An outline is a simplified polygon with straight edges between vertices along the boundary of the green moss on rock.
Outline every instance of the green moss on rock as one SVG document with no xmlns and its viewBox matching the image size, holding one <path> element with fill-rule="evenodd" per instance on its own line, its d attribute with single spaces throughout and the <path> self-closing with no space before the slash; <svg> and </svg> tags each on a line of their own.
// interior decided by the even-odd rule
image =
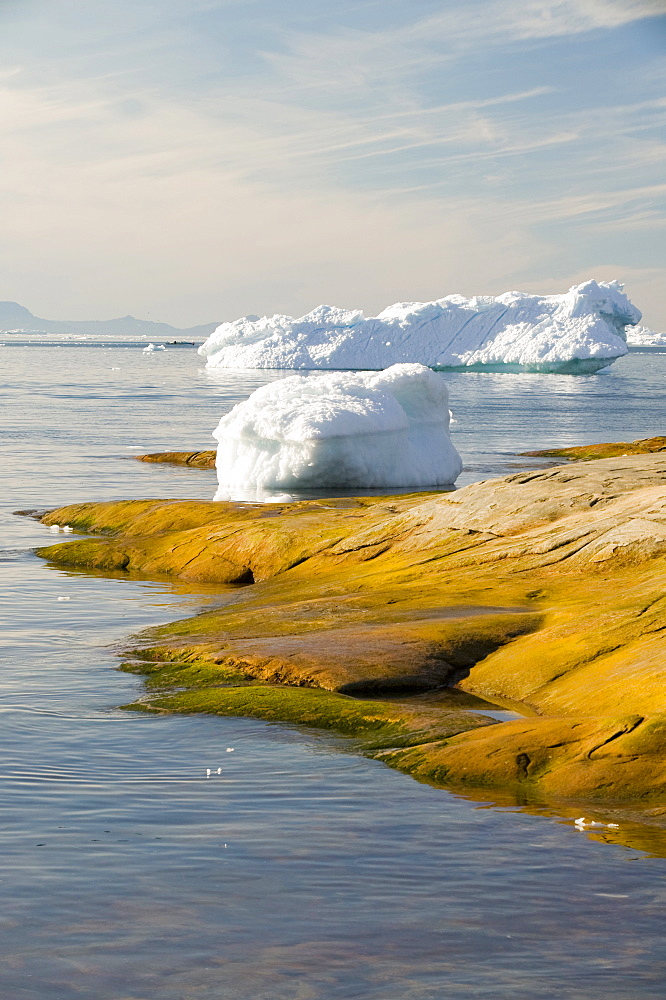
<svg viewBox="0 0 666 1000">
<path fill-rule="evenodd" d="M 132 710 L 214 714 L 224 716 L 242 716 L 327 730 L 359 740 L 367 751 L 385 747 L 407 746 L 433 738 L 441 738 L 474 727 L 492 724 L 490 720 L 464 712 L 447 713 L 388 702 L 361 700 L 317 689 L 280 686 L 253 685 L 245 687 L 195 689 L 147 699 L 124 707 Z"/>
<path fill-rule="evenodd" d="M 189 662 L 178 660 L 166 662 L 151 662 L 141 660 L 125 662 L 120 665 L 120 669 L 125 672 L 144 676 L 146 686 L 149 690 L 179 687 L 190 688 L 211 687 L 217 685 L 241 684 L 247 680 L 246 676 L 238 670 L 217 664 L 204 661 Z"/>
</svg>

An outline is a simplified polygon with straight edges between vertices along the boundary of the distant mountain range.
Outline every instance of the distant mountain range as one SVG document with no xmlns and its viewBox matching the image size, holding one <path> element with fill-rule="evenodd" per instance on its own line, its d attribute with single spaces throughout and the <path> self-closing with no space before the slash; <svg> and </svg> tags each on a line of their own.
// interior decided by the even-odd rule
<svg viewBox="0 0 666 1000">
<path fill-rule="evenodd" d="M 206 338 L 220 323 L 214 322 L 185 329 L 175 328 L 169 324 L 137 319 L 129 315 L 118 319 L 81 321 L 58 321 L 43 319 L 35 316 L 26 308 L 16 302 L 0 302 L 0 333 L 36 333 L 93 335 L 110 337 L 119 336 L 134 336 L 138 338 L 148 337 L 158 339 L 181 339 L 194 340 Z"/>
</svg>

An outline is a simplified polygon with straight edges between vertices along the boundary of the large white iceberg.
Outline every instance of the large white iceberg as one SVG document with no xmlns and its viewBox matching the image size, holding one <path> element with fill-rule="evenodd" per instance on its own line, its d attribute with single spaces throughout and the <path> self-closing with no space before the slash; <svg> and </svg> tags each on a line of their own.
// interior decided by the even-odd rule
<svg viewBox="0 0 666 1000">
<path fill-rule="evenodd" d="M 217 459 L 218 490 L 216 500 L 238 495 L 238 491 L 278 489 L 431 487 L 452 484 L 462 470 L 462 462 L 449 437 L 448 393 L 443 378 L 420 364 L 399 364 L 379 373 L 343 373 L 287 377 L 261 387 L 222 418 L 213 436 L 218 440 Z"/>
<path fill-rule="evenodd" d="M 347 310 L 323 304 L 299 319 L 286 316 L 247 317 L 220 325 L 199 349 L 211 368 L 379 370 L 397 363 L 418 362 L 434 369 L 511 367 L 520 370 L 558 372 L 595 372 L 627 352 L 625 327 L 640 322 L 641 314 L 628 299 L 618 282 L 600 283 L 590 280 L 561 295 L 540 296 L 512 291 L 496 297 L 484 296 L 469 298 L 453 295 L 427 303 L 397 303 L 384 309 L 378 316 L 366 318 L 360 310 Z"/>
</svg>

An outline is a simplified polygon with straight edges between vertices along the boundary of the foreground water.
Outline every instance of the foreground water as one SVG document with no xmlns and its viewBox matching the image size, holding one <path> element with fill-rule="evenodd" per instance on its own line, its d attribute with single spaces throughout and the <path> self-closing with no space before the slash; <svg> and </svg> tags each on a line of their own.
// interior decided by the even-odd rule
<svg viewBox="0 0 666 1000">
<path fill-rule="evenodd" d="M 146 355 L 134 346 L 31 346 L 2 348 L 6 384 L 1 467 L 7 480 L 2 492 L 2 683 L 0 687 L 3 825 L 0 996 L 59 1000 L 311 1000 L 436 1000 L 446 997 L 600 1000 L 662 997 L 666 966 L 663 941 L 666 866 L 656 833 L 653 853 L 579 833 L 571 821 L 505 808 L 484 808 L 347 753 L 344 741 L 249 720 L 138 716 L 117 710 L 140 689 L 135 679 L 114 670 L 117 660 L 108 645 L 145 626 L 191 613 L 214 594 L 189 594 L 169 584 L 68 573 L 49 568 L 30 551 L 52 537 L 37 521 L 12 516 L 11 511 L 87 499 L 212 495 L 215 479 L 210 473 L 134 463 L 126 457 L 145 450 L 206 448 L 221 412 L 272 376 L 268 373 L 206 373 L 186 348 Z M 449 374 L 457 445 L 467 463 L 465 481 L 503 473 L 524 462 L 515 452 L 542 446 L 650 436 L 662 429 L 655 405 L 666 371 L 666 355 L 631 355 L 596 377 Z"/>
</svg>

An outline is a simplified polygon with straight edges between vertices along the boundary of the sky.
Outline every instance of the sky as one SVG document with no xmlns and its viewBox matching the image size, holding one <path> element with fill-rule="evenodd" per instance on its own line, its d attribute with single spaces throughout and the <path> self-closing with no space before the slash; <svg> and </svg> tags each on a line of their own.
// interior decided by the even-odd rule
<svg viewBox="0 0 666 1000">
<path fill-rule="evenodd" d="M 254 313 L 301 315 L 322 302 L 374 313 L 392 302 L 519 290 L 553 294 L 588 278 L 619 279 L 651 328 L 666 331 L 666 0 L 119 0 L 0 0 L 1 233 L 0 299 L 17 301 L 45 319 L 103 319 L 127 314 L 187 326 Z"/>
</svg>

